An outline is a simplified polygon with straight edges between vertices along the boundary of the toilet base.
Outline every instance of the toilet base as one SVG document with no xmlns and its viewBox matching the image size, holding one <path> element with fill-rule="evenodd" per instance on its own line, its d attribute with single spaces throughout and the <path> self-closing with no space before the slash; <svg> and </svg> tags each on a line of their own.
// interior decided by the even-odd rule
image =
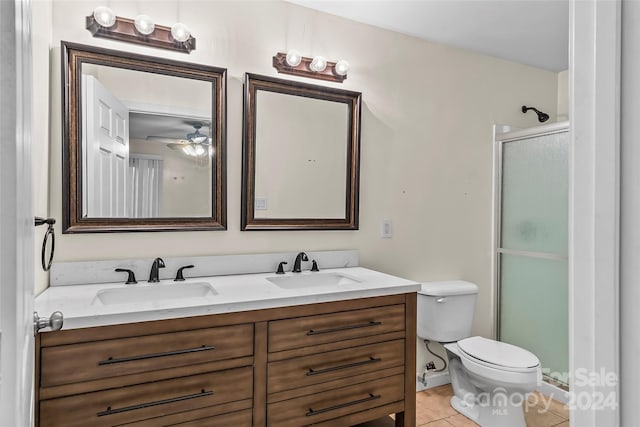
<svg viewBox="0 0 640 427">
<path fill-rule="evenodd" d="M 454 393 L 450 401 L 453 408 L 460 413 L 483 427 L 526 427 L 523 409 L 523 403 L 526 398 L 526 393 L 514 390 L 507 390 L 498 386 L 490 390 L 490 385 L 483 381 L 474 381 L 463 366 L 457 354 L 448 351 L 449 361 L 449 372 Z M 451 348 L 445 345 L 449 351 Z"/>
<path fill-rule="evenodd" d="M 450 402 L 452 407 L 461 414 L 483 427 L 526 427 L 522 405 L 516 405 L 507 407 L 503 406 L 496 407 L 488 405 L 478 404 L 470 404 L 456 396 L 453 396 Z"/>
</svg>

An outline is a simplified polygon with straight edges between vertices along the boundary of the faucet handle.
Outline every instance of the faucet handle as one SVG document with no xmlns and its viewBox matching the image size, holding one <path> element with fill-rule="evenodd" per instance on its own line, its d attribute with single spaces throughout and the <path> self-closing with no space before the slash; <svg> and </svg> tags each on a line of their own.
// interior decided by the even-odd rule
<svg viewBox="0 0 640 427">
<path fill-rule="evenodd" d="M 317 264 L 316 260 L 312 260 L 312 267 L 310 271 L 315 272 L 316 272 L 320 271 Z"/>
<path fill-rule="evenodd" d="M 120 268 L 116 268 L 115 271 L 116 272 L 126 272 L 128 273 L 128 277 L 126 282 L 124 283 L 127 284 L 135 284 L 139 283 L 136 280 L 135 275 L 133 271 L 129 269 Z"/>
<path fill-rule="evenodd" d="M 285 261 L 281 261 L 283 262 L 280 262 L 277 269 L 276 274 L 285 274 L 285 272 L 283 266 L 289 264 Z"/>
<path fill-rule="evenodd" d="M 175 281 L 184 281 L 185 279 L 183 275 L 183 270 L 186 269 L 190 268 L 194 268 L 194 265 L 189 265 L 181 267 L 180 267 L 177 272 L 176 277 L 174 280 Z"/>
</svg>

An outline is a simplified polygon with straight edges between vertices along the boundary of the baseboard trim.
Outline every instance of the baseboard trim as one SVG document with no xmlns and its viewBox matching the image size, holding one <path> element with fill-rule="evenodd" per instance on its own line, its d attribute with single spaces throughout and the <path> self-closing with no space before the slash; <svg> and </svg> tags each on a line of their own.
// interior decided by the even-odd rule
<svg viewBox="0 0 640 427">
<path fill-rule="evenodd" d="M 425 376 L 424 383 L 422 375 L 416 375 L 416 392 L 422 391 L 428 389 L 451 383 L 450 382 L 450 377 L 448 372 L 440 372 L 431 374 Z"/>
</svg>

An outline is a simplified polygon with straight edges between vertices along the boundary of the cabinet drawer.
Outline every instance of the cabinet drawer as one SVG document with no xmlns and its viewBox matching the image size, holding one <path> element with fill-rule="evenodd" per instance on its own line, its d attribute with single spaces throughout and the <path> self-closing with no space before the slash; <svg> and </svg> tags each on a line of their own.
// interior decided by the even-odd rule
<svg viewBox="0 0 640 427">
<path fill-rule="evenodd" d="M 252 410 L 246 410 L 227 414 L 219 415 L 219 416 L 196 420 L 184 423 L 176 424 L 169 424 L 168 427 L 212 427 L 216 426 L 225 427 L 252 427 Z"/>
<path fill-rule="evenodd" d="M 404 340 L 394 340 L 396 341 L 385 342 L 317 354 L 269 363 L 268 374 L 268 392 L 273 393 L 332 380 L 404 365 Z"/>
<path fill-rule="evenodd" d="M 95 427 L 118 425 L 239 400 L 252 398 L 252 378 L 253 368 L 246 367 L 161 381 L 43 401 L 40 404 L 40 426 Z"/>
<path fill-rule="evenodd" d="M 145 420 L 133 423 L 128 423 L 118 427 L 212 427 L 216 426 L 227 427 L 251 427 L 253 416 L 251 408 L 244 410 L 212 416 L 203 417 L 191 416 L 196 411 L 192 411 L 168 417 L 163 417 Z M 176 416 L 195 418 L 188 421 L 175 422 L 169 419 Z"/>
<path fill-rule="evenodd" d="M 309 395 L 268 405 L 267 415 L 268 419 L 268 425 L 275 426 L 305 426 L 373 408 L 402 400 L 404 396 L 404 383 L 402 374 L 344 387 L 324 392 Z"/>
<path fill-rule="evenodd" d="M 269 322 L 269 352 L 273 352 L 368 336 L 403 330 L 405 326 L 404 305 L 396 305 L 310 316 L 294 318 Z"/>
<path fill-rule="evenodd" d="M 40 387 L 47 387 L 138 373 L 252 355 L 253 351 L 253 324 L 241 325 L 167 333 L 51 347 L 46 347 L 41 350 L 41 363 L 42 367 Z"/>
</svg>

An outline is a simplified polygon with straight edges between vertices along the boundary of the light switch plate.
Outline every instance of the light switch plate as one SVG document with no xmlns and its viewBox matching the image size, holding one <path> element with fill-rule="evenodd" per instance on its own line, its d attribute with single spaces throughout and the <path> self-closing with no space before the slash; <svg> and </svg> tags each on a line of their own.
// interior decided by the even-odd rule
<svg viewBox="0 0 640 427">
<path fill-rule="evenodd" d="M 265 198 L 256 198 L 255 201 L 255 210 L 267 210 L 267 199 Z"/>
<path fill-rule="evenodd" d="M 381 230 L 380 237 L 384 239 L 388 239 L 392 238 L 393 233 L 392 228 L 392 221 L 389 219 L 383 219 L 381 225 Z"/>
</svg>

